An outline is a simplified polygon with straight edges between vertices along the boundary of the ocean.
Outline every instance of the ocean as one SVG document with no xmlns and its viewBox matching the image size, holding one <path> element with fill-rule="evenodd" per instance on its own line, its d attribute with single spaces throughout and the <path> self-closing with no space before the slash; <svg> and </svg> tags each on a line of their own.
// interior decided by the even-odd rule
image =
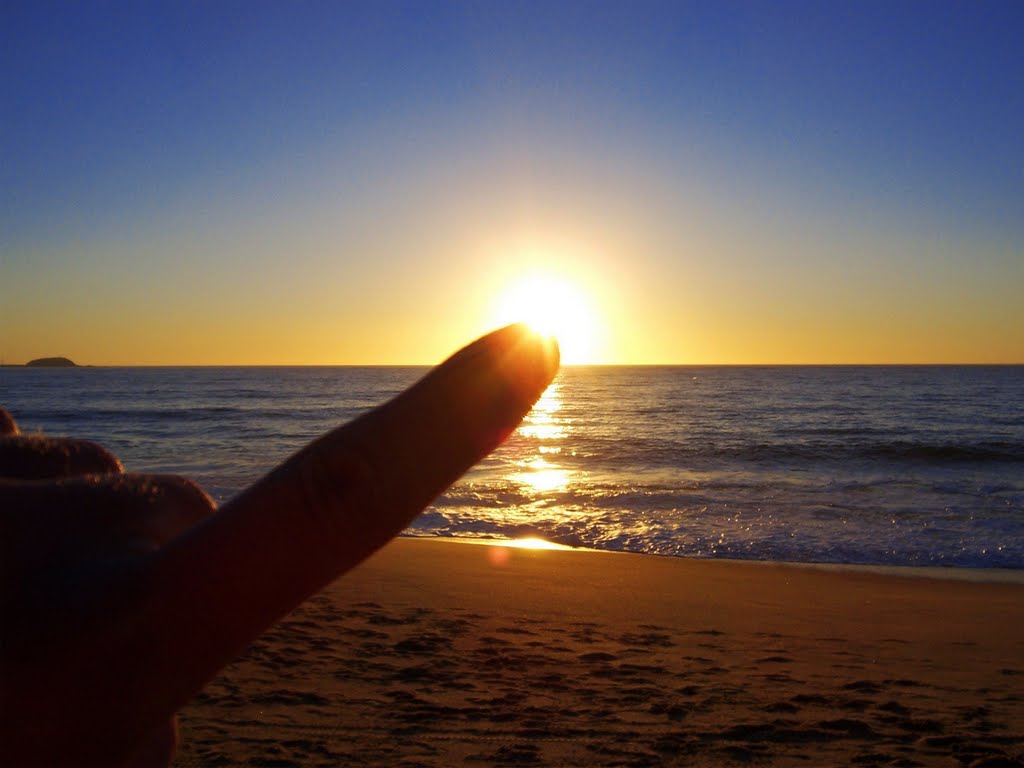
<svg viewBox="0 0 1024 768">
<path fill-rule="evenodd" d="M 646 367 L 565 367 L 517 433 L 443 495 L 406 530 L 406 535 L 500 539 L 538 537 L 566 545 L 661 555 L 802 562 L 1024 569 L 1024 366 L 800 366 Z M 426 371 L 417 367 L 0 368 L 0 403 L 11 411 L 24 430 L 94 439 L 118 453 L 129 471 L 185 474 L 200 482 L 217 501 L 226 500 L 306 442 L 396 394 Z"/>
</svg>

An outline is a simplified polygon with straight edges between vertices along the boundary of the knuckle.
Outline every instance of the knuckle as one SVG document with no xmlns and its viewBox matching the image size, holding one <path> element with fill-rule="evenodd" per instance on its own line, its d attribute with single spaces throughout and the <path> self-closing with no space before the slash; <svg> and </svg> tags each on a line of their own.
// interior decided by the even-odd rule
<svg viewBox="0 0 1024 768">
<path fill-rule="evenodd" d="M 204 516 L 215 510 L 215 504 L 209 495 L 196 483 L 189 478 L 173 475 L 159 475 L 151 478 L 150 482 L 154 493 L 161 501 L 165 501 L 179 508 L 186 510 L 197 516 Z"/>
<path fill-rule="evenodd" d="M 19 433 L 19 429 L 16 422 L 10 412 L 0 406 L 0 435 L 15 435 Z"/>
</svg>

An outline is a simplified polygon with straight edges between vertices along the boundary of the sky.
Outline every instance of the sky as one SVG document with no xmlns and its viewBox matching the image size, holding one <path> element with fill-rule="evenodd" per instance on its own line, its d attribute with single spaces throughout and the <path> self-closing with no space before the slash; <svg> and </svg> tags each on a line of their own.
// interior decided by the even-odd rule
<svg viewBox="0 0 1024 768">
<path fill-rule="evenodd" d="M 419 2 L 3 3 L 0 10 L 0 357 L 9 363 L 58 354 L 94 365 L 424 364 L 437 362 L 499 321 L 497 309 L 524 275 L 550 275 L 572 288 L 577 322 L 586 322 L 586 349 L 564 349 L 567 362 L 716 364 L 1024 362 L 1024 4 L 1017 2 L 484 2 Z"/>
</svg>

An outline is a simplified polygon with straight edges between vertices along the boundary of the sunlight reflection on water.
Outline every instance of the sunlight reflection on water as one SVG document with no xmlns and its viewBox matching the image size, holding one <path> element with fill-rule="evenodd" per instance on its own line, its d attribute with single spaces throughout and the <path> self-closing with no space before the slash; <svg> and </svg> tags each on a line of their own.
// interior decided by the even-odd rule
<svg viewBox="0 0 1024 768">
<path fill-rule="evenodd" d="M 568 423 L 557 415 L 562 408 L 560 392 L 561 384 L 556 380 L 548 388 L 525 418 L 519 429 L 520 434 L 526 437 L 544 441 L 549 440 L 559 440 L 566 438 Z"/>
<path fill-rule="evenodd" d="M 560 385 L 557 380 L 551 384 L 526 417 L 519 430 L 522 436 L 539 442 L 535 451 L 523 460 L 516 462 L 515 469 L 509 476 L 509 480 L 523 488 L 527 492 L 538 493 L 568 490 L 572 473 L 557 463 L 556 457 L 562 451 L 557 441 L 565 440 L 569 433 L 569 421 L 560 415 L 562 404 Z"/>
</svg>

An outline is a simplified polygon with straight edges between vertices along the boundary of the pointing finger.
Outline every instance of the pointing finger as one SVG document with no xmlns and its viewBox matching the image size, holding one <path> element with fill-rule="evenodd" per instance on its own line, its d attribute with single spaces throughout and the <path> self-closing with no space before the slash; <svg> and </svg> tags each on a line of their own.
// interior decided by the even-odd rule
<svg viewBox="0 0 1024 768">
<path fill-rule="evenodd" d="M 397 398 L 307 446 L 200 525 L 159 552 L 152 566 L 150 604 L 161 607 L 146 635 L 156 641 L 145 650 L 153 673 L 165 678 L 174 699 L 163 712 L 181 705 L 257 634 L 332 580 L 362 561 L 398 533 L 436 496 L 507 437 L 552 380 L 558 366 L 557 345 L 519 326 L 510 326 L 479 339 L 449 359 Z M 149 690 L 162 690 L 149 676 Z"/>
</svg>

